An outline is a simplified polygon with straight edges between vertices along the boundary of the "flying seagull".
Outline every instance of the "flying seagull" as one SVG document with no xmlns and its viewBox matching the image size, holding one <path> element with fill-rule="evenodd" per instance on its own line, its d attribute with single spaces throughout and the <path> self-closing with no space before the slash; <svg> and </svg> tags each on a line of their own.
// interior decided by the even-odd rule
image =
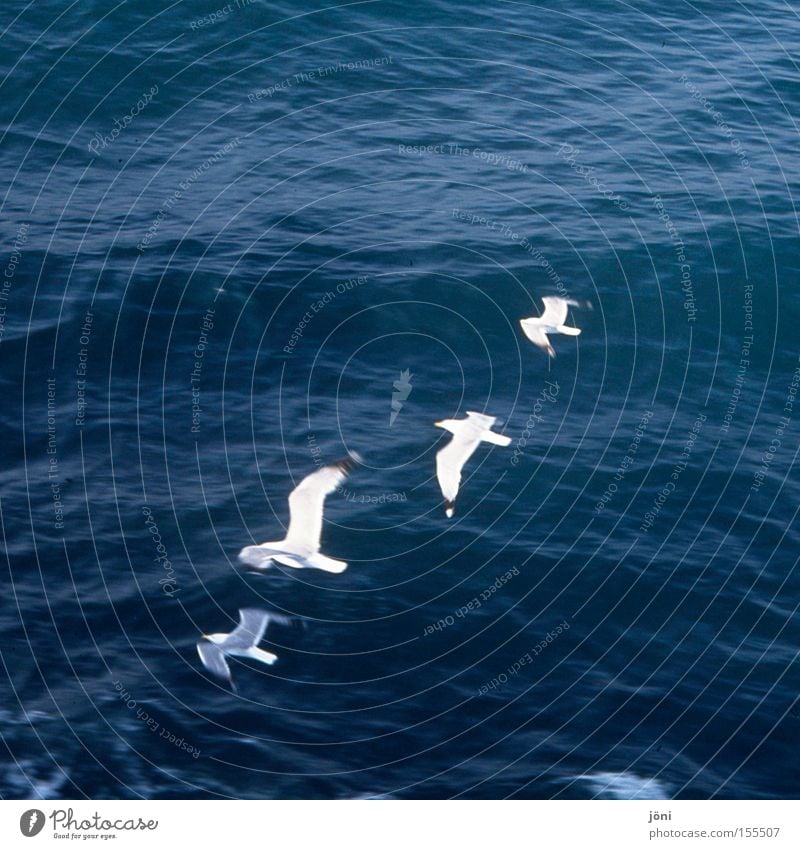
<svg viewBox="0 0 800 849">
<path fill-rule="evenodd" d="M 581 329 L 565 325 L 569 305 L 578 306 L 579 302 L 558 297 L 549 297 L 542 297 L 544 310 L 541 316 L 522 319 L 520 323 L 525 334 L 533 343 L 547 351 L 551 357 L 555 357 L 555 351 L 548 338 L 548 334 L 562 333 L 567 335 L 576 336 L 581 333 Z"/>
<path fill-rule="evenodd" d="M 197 646 L 197 651 L 204 666 L 215 676 L 225 681 L 233 687 L 231 672 L 227 662 L 227 656 L 237 656 L 250 658 L 272 666 L 278 657 L 270 652 L 257 648 L 257 644 L 261 641 L 268 625 L 272 620 L 288 625 L 291 620 L 287 617 L 257 609 L 239 609 L 240 624 L 231 632 L 203 635 Z"/>
<path fill-rule="evenodd" d="M 445 498 L 445 511 L 448 518 L 454 514 L 454 504 L 460 484 L 462 469 L 482 441 L 501 446 L 507 446 L 512 442 L 509 437 L 492 432 L 491 428 L 496 421 L 495 417 L 473 412 L 467 412 L 467 419 L 446 419 L 435 423 L 435 426 L 445 429 L 453 434 L 452 440 L 436 454 L 437 475 L 441 490 Z"/>
<path fill-rule="evenodd" d="M 340 485 L 354 465 L 362 459 L 353 452 L 349 457 L 323 467 L 305 477 L 289 496 L 290 519 L 288 532 L 283 540 L 244 547 L 239 554 L 239 560 L 257 569 L 268 569 L 273 561 L 292 568 L 315 568 L 334 573 L 341 573 L 348 567 L 346 562 L 327 557 L 320 552 L 320 543 L 325 497 Z"/>
</svg>

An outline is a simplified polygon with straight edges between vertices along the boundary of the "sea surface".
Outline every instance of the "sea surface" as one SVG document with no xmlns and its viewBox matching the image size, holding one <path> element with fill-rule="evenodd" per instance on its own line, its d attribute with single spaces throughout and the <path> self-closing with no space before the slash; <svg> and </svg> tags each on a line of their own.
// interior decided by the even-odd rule
<svg viewBox="0 0 800 849">
<path fill-rule="evenodd" d="M 796 194 L 800 169 L 800 16 L 789 2 L 453 2 L 138 2 L 12 3 L 2 10 L 0 338 L 2 595 L 0 611 L 0 795 L 4 798 L 797 798 L 800 793 L 799 615 L 800 263 Z M 351 564 L 341 576 L 282 567 L 251 575 L 236 561 L 240 547 L 283 536 L 289 492 L 303 476 L 353 450 L 364 459 L 327 502 L 322 551 Z M 288 613 L 294 622 L 270 625 L 263 646 L 280 656 L 274 667 L 232 660 L 236 692 L 207 675 L 194 648 L 201 634 L 229 631 L 247 606 Z M 511 446 L 482 445 L 465 468 L 454 518 L 445 519 L 434 456 L 450 437 L 432 423 L 470 410 L 492 414 Z M 518 325 L 549 295 L 568 297 L 579 336 L 552 337 L 555 359 L 527 341 Z"/>
</svg>

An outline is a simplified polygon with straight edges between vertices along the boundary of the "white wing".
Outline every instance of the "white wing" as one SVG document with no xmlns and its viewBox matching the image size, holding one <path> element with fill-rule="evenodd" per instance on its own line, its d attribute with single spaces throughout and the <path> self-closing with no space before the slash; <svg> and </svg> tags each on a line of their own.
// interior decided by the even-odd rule
<svg viewBox="0 0 800 849">
<path fill-rule="evenodd" d="M 437 477 L 443 494 L 446 500 L 452 503 L 455 499 L 460 485 L 462 468 L 475 451 L 480 441 L 479 437 L 467 436 L 460 434 L 454 434 L 450 442 L 436 454 Z"/>
<path fill-rule="evenodd" d="M 542 320 L 539 318 L 532 318 L 530 319 L 524 319 L 520 321 L 521 326 L 525 334 L 529 340 L 539 347 L 545 349 L 551 356 L 555 356 L 555 352 L 545 332 L 540 325 Z"/>
<path fill-rule="evenodd" d="M 541 298 L 545 309 L 539 319 L 543 325 L 558 327 L 564 324 L 567 317 L 569 301 L 559 297 L 548 297 Z"/>
<path fill-rule="evenodd" d="M 265 611 L 257 609 L 239 609 L 240 624 L 230 633 L 221 647 L 225 651 L 229 652 L 249 648 L 258 644 L 261 640 L 272 616 Z"/>
<path fill-rule="evenodd" d="M 354 455 L 353 459 L 348 458 L 326 466 L 312 473 L 302 480 L 289 496 L 290 520 L 286 541 L 291 544 L 309 548 L 312 553 L 319 551 L 325 497 L 341 484 L 358 458 Z"/>
<path fill-rule="evenodd" d="M 473 421 L 483 429 L 489 429 L 494 425 L 497 420 L 495 417 L 480 413 L 469 411 L 467 413 L 468 420 Z"/>
<path fill-rule="evenodd" d="M 215 676 L 230 683 L 231 681 L 231 673 L 223 651 L 219 646 L 205 639 L 197 642 L 197 650 L 200 658 L 204 666 Z"/>
</svg>

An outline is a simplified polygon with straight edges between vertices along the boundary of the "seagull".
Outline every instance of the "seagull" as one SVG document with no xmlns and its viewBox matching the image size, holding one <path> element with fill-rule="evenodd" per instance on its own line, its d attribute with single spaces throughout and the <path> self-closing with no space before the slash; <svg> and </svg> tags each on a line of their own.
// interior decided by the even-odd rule
<svg viewBox="0 0 800 849">
<path fill-rule="evenodd" d="M 546 334 L 560 333 L 573 336 L 579 335 L 582 330 L 564 324 L 567 317 L 568 305 L 579 306 L 579 302 L 558 297 L 547 297 L 541 298 L 544 305 L 544 311 L 541 316 L 522 319 L 520 323 L 525 334 L 533 343 L 547 351 L 550 357 L 555 357 L 555 352 Z"/>
<path fill-rule="evenodd" d="M 271 666 L 277 659 L 277 655 L 256 647 L 261 640 L 269 623 L 275 621 L 287 624 L 291 622 L 289 618 L 257 609 L 239 609 L 240 624 L 231 632 L 203 635 L 197 646 L 198 653 L 203 664 L 212 674 L 228 683 L 234 689 L 231 673 L 225 656 L 234 656 L 247 657 Z"/>
<path fill-rule="evenodd" d="M 288 532 L 283 540 L 244 547 L 239 554 L 240 561 L 260 570 L 269 568 L 273 561 L 292 568 L 315 568 L 334 573 L 341 573 L 348 567 L 346 562 L 327 557 L 320 552 L 320 542 L 325 497 L 339 486 L 356 462 L 361 462 L 361 457 L 352 451 L 349 457 L 323 467 L 305 477 L 289 496 L 290 519 Z"/>
<path fill-rule="evenodd" d="M 460 484 L 462 468 L 476 450 L 481 441 L 506 447 L 512 442 L 509 437 L 492 432 L 491 428 L 497 420 L 495 417 L 468 411 L 466 419 L 446 419 L 435 423 L 435 426 L 445 429 L 453 434 L 452 440 L 436 454 L 437 475 L 441 490 L 445 498 L 445 511 L 448 518 L 452 517 L 454 512 L 454 504 Z"/>
</svg>

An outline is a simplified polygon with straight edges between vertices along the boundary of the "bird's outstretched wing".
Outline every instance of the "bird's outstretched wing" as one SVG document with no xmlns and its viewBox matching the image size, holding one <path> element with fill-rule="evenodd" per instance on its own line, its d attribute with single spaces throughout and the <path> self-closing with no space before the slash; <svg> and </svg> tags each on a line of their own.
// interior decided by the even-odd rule
<svg viewBox="0 0 800 849">
<path fill-rule="evenodd" d="M 544 311 L 540 317 L 540 321 L 546 325 L 556 327 L 563 325 L 567 317 L 569 301 L 559 297 L 546 296 L 541 299 L 544 305 Z"/>
<path fill-rule="evenodd" d="M 325 497 L 336 489 L 344 480 L 351 469 L 359 459 L 356 454 L 346 458 L 321 468 L 304 478 L 289 496 L 290 521 L 286 539 L 291 544 L 309 548 L 311 552 L 319 551 Z"/>
<path fill-rule="evenodd" d="M 540 325 L 542 318 L 535 318 L 533 319 L 523 319 L 520 323 L 525 334 L 529 340 L 539 347 L 545 350 L 551 357 L 555 357 L 555 351 L 550 343 L 547 335 Z"/>
<path fill-rule="evenodd" d="M 464 465 L 475 451 L 479 443 L 479 438 L 468 437 L 462 434 L 454 434 L 450 442 L 436 454 L 437 477 L 443 494 L 448 503 L 455 501 L 461 480 L 461 473 Z"/>
<path fill-rule="evenodd" d="M 223 651 L 219 646 L 207 640 L 203 639 L 197 643 L 197 650 L 200 658 L 203 664 L 210 673 L 230 684 L 232 684 L 231 673 Z"/>
<path fill-rule="evenodd" d="M 239 610 L 240 621 L 238 626 L 231 632 L 222 647 L 225 651 L 238 650 L 243 650 L 257 645 L 262 639 L 269 623 L 273 621 L 289 624 L 291 620 L 287 617 L 259 609 L 247 608 Z"/>
<path fill-rule="evenodd" d="M 471 411 L 467 411 L 467 416 L 469 420 L 474 422 L 484 429 L 490 429 L 497 421 L 496 417 L 490 416 L 486 414 Z"/>
</svg>

